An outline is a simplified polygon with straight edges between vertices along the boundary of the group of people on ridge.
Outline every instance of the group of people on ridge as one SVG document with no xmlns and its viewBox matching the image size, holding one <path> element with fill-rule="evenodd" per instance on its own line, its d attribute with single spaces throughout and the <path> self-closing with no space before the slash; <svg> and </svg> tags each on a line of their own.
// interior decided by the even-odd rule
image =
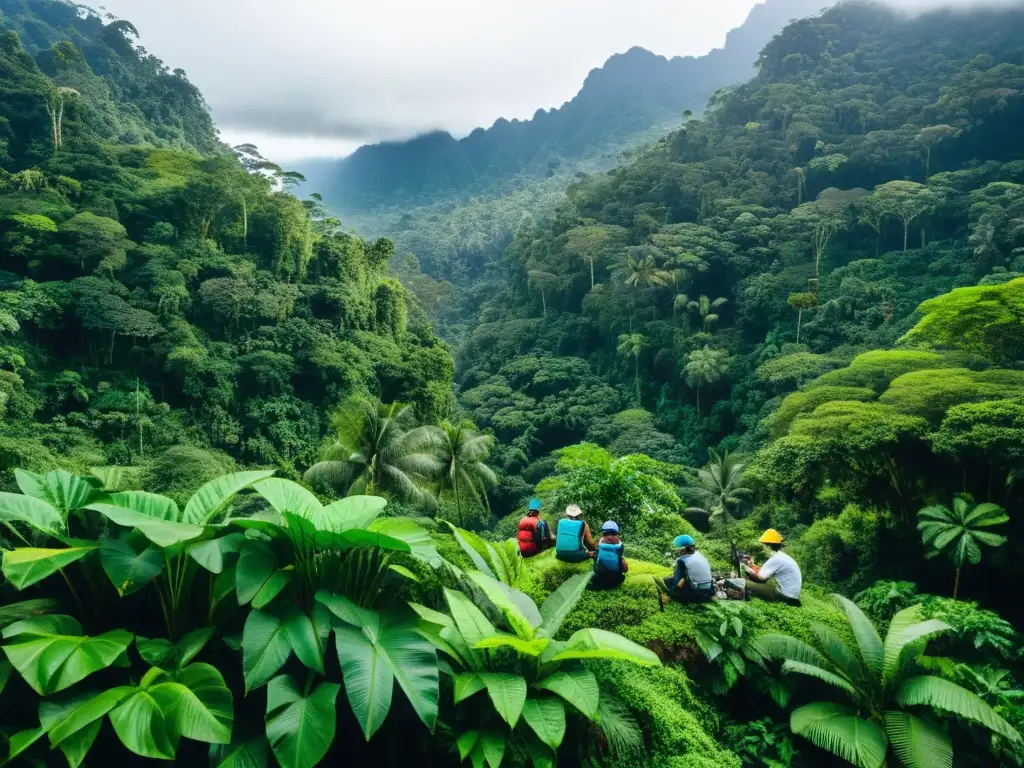
<svg viewBox="0 0 1024 768">
<path fill-rule="evenodd" d="M 574 504 L 567 507 L 564 514 L 557 522 L 554 533 L 541 516 L 542 502 L 535 498 L 530 501 L 527 515 L 519 521 L 517 537 L 521 557 L 530 558 L 554 546 L 556 558 L 564 562 L 577 563 L 594 559 L 594 576 L 588 588 L 597 590 L 616 588 L 624 582 L 628 569 L 618 524 L 610 519 L 601 526 L 601 537 L 596 542 L 580 507 Z M 802 586 L 802 574 L 795 560 L 782 550 L 784 539 L 775 529 L 767 529 L 759 540 L 772 554 L 761 567 L 748 555 L 742 556 L 739 564 L 746 577 L 741 586 L 733 580 L 726 580 L 724 591 L 730 596 L 752 597 L 799 606 Z M 676 537 L 673 543 L 677 556 L 673 574 L 664 578 L 661 583 L 669 599 L 684 603 L 709 602 L 719 593 L 719 585 L 714 578 L 709 561 L 697 548 L 694 538 L 686 533 Z"/>
<path fill-rule="evenodd" d="M 595 540 L 589 525 L 583 518 L 583 510 L 577 505 L 569 505 L 564 514 L 557 522 L 553 534 L 545 520 L 540 517 L 542 502 L 535 498 L 530 501 L 528 513 L 519 523 L 517 537 L 520 553 L 524 558 L 533 556 L 554 546 L 556 558 L 565 562 L 578 563 L 594 559 L 594 576 L 587 588 L 594 590 L 609 589 L 623 584 L 629 566 L 624 557 L 624 547 L 619 536 L 619 525 L 611 519 L 602 524 L 600 539 Z"/>
</svg>

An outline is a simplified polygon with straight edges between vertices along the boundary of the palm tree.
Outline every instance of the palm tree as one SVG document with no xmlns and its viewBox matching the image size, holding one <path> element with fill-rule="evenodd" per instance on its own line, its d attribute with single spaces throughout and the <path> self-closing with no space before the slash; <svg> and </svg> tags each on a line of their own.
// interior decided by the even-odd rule
<svg viewBox="0 0 1024 768">
<path fill-rule="evenodd" d="M 800 340 L 802 321 L 802 315 L 805 310 L 812 309 L 818 305 L 818 297 L 812 292 L 794 292 L 789 295 L 788 300 L 789 305 L 798 312 L 798 319 L 796 343 L 799 344 Z"/>
<path fill-rule="evenodd" d="M 677 294 L 674 299 L 673 304 L 673 319 L 676 318 L 678 309 L 682 308 L 686 308 L 689 306 L 690 300 L 686 294 Z"/>
<path fill-rule="evenodd" d="M 923 544 L 932 548 L 927 557 L 934 557 L 945 551 L 952 560 L 956 570 L 953 598 L 957 599 L 962 569 L 966 563 L 975 564 L 980 562 L 982 554 L 981 545 L 996 547 L 1006 543 L 1007 537 L 979 529 L 1007 523 L 1009 519 L 1002 507 L 992 503 L 983 503 L 972 508 L 963 497 L 955 497 L 952 511 L 944 505 L 935 505 L 921 509 L 918 513 L 918 528 L 921 532 Z"/>
<path fill-rule="evenodd" d="M 438 455 L 443 467 L 439 485 L 439 495 L 446 489 L 452 490 L 456 503 L 459 525 L 463 525 L 461 502 L 463 492 L 468 492 L 479 502 L 486 504 L 486 492 L 488 488 L 496 486 L 498 481 L 494 471 L 484 463 L 494 446 L 496 440 L 493 436 L 479 433 L 471 422 L 465 421 L 455 424 L 445 420 L 439 428 L 440 441 Z"/>
<path fill-rule="evenodd" d="M 698 413 L 700 413 L 700 392 L 702 387 L 720 380 L 724 374 L 728 361 L 728 354 L 723 350 L 717 350 L 705 345 L 702 349 L 693 350 L 688 357 L 684 370 L 687 385 L 696 390 L 696 402 Z"/>
<path fill-rule="evenodd" d="M 624 283 L 634 289 L 634 306 L 635 296 L 642 288 L 651 289 L 659 287 L 667 287 L 675 282 L 675 277 L 671 271 L 659 267 L 654 255 L 662 253 L 651 245 L 637 248 L 631 248 L 625 264 L 620 268 L 619 273 Z M 634 259 L 634 254 L 641 251 L 644 255 Z"/>
<path fill-rule="evenodd" d="M 953 746 L 947 727 L 921 715 L 921 708 L 931 708 L 939 717 L 948 714 L 975 723 L 1019 746 L 1023 743 L 1020 735 L 981 698 L 950 680 L 929 673 L 922 658 L 928 640 L 952 629 L 940 620 L 922 620 L 922 607 L 917 604 L 894 615 L 884 642 L 861 608 L 845 597 L 833 595 L 848 620 L 855 645 L 853 649 L 833 630 L 821 624 L 810 624 L 821 650 L 787 635 L 764 635 L 757 642 L 764 656 L 783 661 L 783 673 L 808 675 L 837 689 L 849 703 L 819 702 L 803 706 L 791 712 L 790 729 L 818 746 L 862 768 L 882 768 L 890 751 L 908 768 L 953 768 Z"/>
<path fill-rule="evenodd" d="M 724 298 L 718 298 L 712 301 L 706 295 L 701 295 L 698 300 L 690 301 L 687 306 L 690 312 L 694 312 L 700 317 L 703 330 L 706 332 L 710 332 L 713 325 L 720 319 L 718 314 L 714 311 L 728 303 L 728 300 Z"/>
<path fill-rule="evenodd" d="M 707 515 L 711 521 L 720 520 L 728 526 L 735 518 L 735 509 L 752 491 L 744 485 L 745 463 L 737 456 L 727 451 L 721 454 L 711 449 L 709 462 L 692 477 L 693 485 L 684 491 L 686 497 L 696 502 L 695 506 L 687 507 L 686 512 Z"/>
<path fill-rule="evenodd" d="M 415 425 L 414 411 L 410 406 L 397 403 L 385 404 L 354 396 L 344 404 L 333 419 L 334 439 L 324 450 L 320 461 L 305 472 L 307 482 L 329 486 L 347 495 L 364 494 L 393 494 L 404 500 L 433 507 L 434 499 L 427 489 L 428 483 L 440 473 L 442 466 L 435 453 L 441 439 L 436 428 Z"/>
<path fill-rule="evenodd" d="M 625 357 L 633 357 L 635 365 L 635 377 L 636 399 L 638 406 L 641 401 L 641 394 L 639 378 L 639 357 L 644 348 L 647 346 L 647 338 L 643 335 L 639 333 L 621 334 L 618 339 L 618 346 L 617 350 L 619 354 Z"/>
</svg>

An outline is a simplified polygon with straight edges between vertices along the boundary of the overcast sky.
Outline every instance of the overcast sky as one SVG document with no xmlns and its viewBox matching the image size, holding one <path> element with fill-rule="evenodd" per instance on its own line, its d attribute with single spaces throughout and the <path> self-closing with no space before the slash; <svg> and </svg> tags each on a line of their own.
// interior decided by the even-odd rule
<svg viewBox="0 0 1024 768">
<path fill-rule="evenodd" d="M 639 45 L 662 55 L 700 55 L 723 44 L 726 32 L 742 23 L 756 0 L 365 0 L 105 0 L 104 9 L 137 25 L 146 48 L 173 68 L 181 67 L 206 96 L 226 142 L 255 142 L 265 154 L 281 163 L 314 156 L 342 156 L 363 143 L 402 138 L 439 127 L 460 136 L 477 126 L 489 127 L 498 117 L 530 118 L 537 109 L 559 106 L 576 94 L 589 70 L 602 64 L 612 54 Z M 937 0 L 897 0 L 919 7 Z"/>
</svg>

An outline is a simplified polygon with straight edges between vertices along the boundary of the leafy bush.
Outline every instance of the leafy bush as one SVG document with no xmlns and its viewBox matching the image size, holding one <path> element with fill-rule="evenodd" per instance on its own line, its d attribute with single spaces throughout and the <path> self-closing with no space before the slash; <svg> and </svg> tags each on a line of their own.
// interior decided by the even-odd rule
<svg viewBox="0 0 1024 768">
<path fill-rule="evenodd" d="M 886 515 L 854 505 L 847 505 L 838 517 L 817 519 L 789 548 L 790 553 L 801 565 L 805 581 L 836 585 L 843 590 L 855 591 L 875 580 L 880 549 L 880 537 L 886 526 Z"/>
<path fill-rule="evenodd" d="M 862 591 L 855 596 L 855 601 L 876 625 L 883 625 L 888 623 L 896 613 L 919 601 L 917 594 L 917 587 L 913 582 L 901 581 L 889 581 L 881 580 Z"/>
</svg>

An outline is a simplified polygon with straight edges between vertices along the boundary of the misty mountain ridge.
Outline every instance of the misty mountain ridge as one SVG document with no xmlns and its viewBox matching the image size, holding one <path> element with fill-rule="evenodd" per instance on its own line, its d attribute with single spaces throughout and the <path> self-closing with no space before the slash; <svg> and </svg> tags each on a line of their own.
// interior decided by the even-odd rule
<svg viewBox="0 0 1024 768">
<path fill-rule="evenodd" d="M 506 192 L 510 180 L 517 186 L 571 170 L 562 166 L 586 159 L 598 159 L 600 169 L 611 167 L 624 151 L 677 127 L 685 110 L 699 111 L 719 88 L 745 81 L 755 74 L 754 64 L 763 46 L 792 20 L 819 12 L 822 0 L 769 0 L 754 7 L 743 25 L 729 32 L 724 46 L 705 55 L 667 58 L 637 46 L 609 58 L 603 66 L 590 71 L 577 95 L 557 109 L 538 109 L 530 120 L 498 118 L 489 129 L 478 128 L 459 140 L 444 130 L 429 132 L 405 141 L 394 141 L 364 146 L 340 161 L 315 161 L 298 166 L 329 205 L 344 215 L 429 204 L 441 200 L 463 200 L 477 195 Z"/>
</svg>

